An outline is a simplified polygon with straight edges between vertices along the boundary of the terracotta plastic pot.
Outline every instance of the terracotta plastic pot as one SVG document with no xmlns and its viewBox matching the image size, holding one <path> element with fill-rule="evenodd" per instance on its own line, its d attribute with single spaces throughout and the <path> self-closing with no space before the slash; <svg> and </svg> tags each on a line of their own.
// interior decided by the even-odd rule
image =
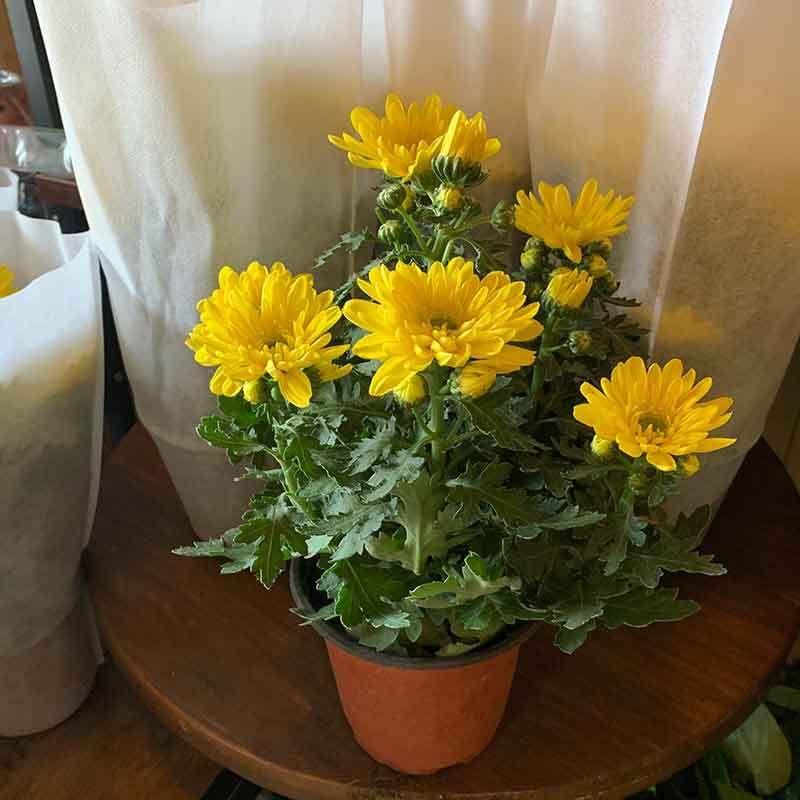
<svg viewBox="0 0 800 800">
<path fill-rule="evenodd" d="M 430 774 L 450 766 L 470 761 L 486 748 L 494 736 L 503 716 L 516 667 L 520 645 L 532 632 L 533 626 L 528 624 L 515 627 L 501 640 L 486 648 L 457 657 L 445 658 L 412 658 L 383 653 L 361 646 L 338 627 L 319 621 L 312 626 L 325 640 L 343 710 L 359 745 L 374 759 L 400 772 L 411 774 Z M 292 562 L 290 573 L 291 592 L 298 608 L 307 611 L 315 610 L 313 563 L 299 559 Z"/>
</svg>

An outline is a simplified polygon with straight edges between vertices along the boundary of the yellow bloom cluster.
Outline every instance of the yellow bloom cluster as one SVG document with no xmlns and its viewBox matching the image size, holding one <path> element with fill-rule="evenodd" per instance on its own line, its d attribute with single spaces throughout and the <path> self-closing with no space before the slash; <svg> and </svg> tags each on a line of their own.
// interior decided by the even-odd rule
<svg viewBox="0 0 800 800">
<path fill-rule="evenodd" d="M 582 258 L 582 246 L 616 236 L 628 229 L 624 223 L 634 202 L 634 197 L 623 198 L 610 191 L 604 195 L 599 195 L 597 181 L 591 180 L 585 183 L 574 206 L 568 190 L 564 185 L 552 186 L 542 181 L 538 185 L 540 201 L 532 191 L 528 194 L 521 190 L 517 194 L 517 204 L 515 208 L 515 224 L 518 229 L 543 240 L 549 247 L 562 250 L 572 262 L 579 263 Z"/>
<path fill-rule="evenodd" d="M 500 150 L 500 140 L 487 138 L 486 125 L 481 113 L 470 119 L 462 112 L 449 105 L 443 105 L 439 96 L 435 94 L 428 96 L 422 105 L 414 101 L 406 108 L 401 99 L 394 93 L 387 95 L 385 103 L 385 116 L 379 117 L 368 108 L 358 107 L 351 112 L 351 124 L 359 138 L 345 132 L 341 136 L 329 135 L 328 139 L 332 144 L 348 153 L 348 159 L 355 166 L 384 172 L 387 176 L 405 181 L 430 170 L 432 161 L 439 153 L 477 163 Z"/>
<path fill-rule="evenodd" d="M 347 345 L 329 346 L 332 337 L 328 331 L 341 318 L 341 310 L 333 304 L 333 291 L 315 292 L 311 275 L 304 274 L 293 276 L 282 263 L 276 262 L 270 268 L 253 261 L 242 274 L 226 266 L 219 271 L 219 287 L 207 298 L 198 303 L 200 321 L 185 342 L 195 353 L 195 360 L 202 365 L 218 367 L 210 383 L 211 393 L 232 397 L 244 388 L 246 395 L 256 402 L 259 396 L 257 383 L 264 375 L 273 378 L 287 401 L 298 407 L 307 407 L 313 390 L 306 370 L 313 368 L 322 382 L 330 381 L 349 373 L 351 365 L 340 366 L 332 362 L 348 349 Z"/>
<path fill-rule="evenodd" d="M 435 261 L 426 273 L 413 263 L 398 262 L 394 271 L 382 265 L 371 270 L 367 280 L 359 280 L 359 287 L 373 300 L 350 300 L 343 309 L 346 318 L 369 333 L 354 345 L 353 352 L 360 357 L 382 361 L 370 384 L 370 393 L 377 397 L 392 391 L 419 391 L 420 383 L 404 383 L 434 363 L 451 368 L 463 368 L 461 379 L 473 388 L 479 375 L 484 391 L 494 382 L 496 374 L 511 372 L 533 363 L 535 352 L 509 343 L 533 341 L 542 331 L 542 325 L 534 318 L 539 308 L 539 303 L 527 304 L 524 282 L 513 282 L 506 273 L 495 270 L 481 279 L 475 274 L 473 263 L 454 257 L 447 265 Z"/>
<path fill-rule="evenodd" d="M 8 296 L 18 291 L 13 287 L 15 275 L 6 265 L 0 265 L 0 298 Z"/>
<path fill-rule="evenodd" d="M 690 457 L 694 453 L 708 453 L 731 445 L 737 440 L 730 438 L 711 438 L 709 433 L 725 424 L 731 417 L 732 398 L 724 397 L 705 402 L 699 402 L 711 390 L 712 378 L 706 378 L 696 383 L 696 371 L 690 370 L 684 374 L 682 362 L 675 358 L 662 367 L 653 363 L 648 369 L 640 357 L 632 357 L 614 368 L 610 379 L 601 379 L 601 390 L 585 381 L 579 389 L 588 402 L 575 407 L 573 413 L 576 420 L 593 428 L 599 438 L 616 443 L 622 452 L 633 458 L 645 457 L 648 463 L 662 471 L 673 471 L 679 466 L 676 457 L 681 457 L 680 465 L 687 476 L 699 470 L 699 461 Z"/>
</svg>

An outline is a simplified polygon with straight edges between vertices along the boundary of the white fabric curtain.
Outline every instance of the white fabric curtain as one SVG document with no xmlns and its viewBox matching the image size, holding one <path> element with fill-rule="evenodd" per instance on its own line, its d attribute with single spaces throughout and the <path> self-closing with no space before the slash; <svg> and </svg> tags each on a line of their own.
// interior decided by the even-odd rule
<svg viewBox="0 0 800 800">
<path fill-rule="evenodd" d="M 139 415 L 160 447 L 198 532 L 215 534 L 237 520 L 248 487 L 231 485 L 228 465 L 194 438 L 193 424 L 212 404 L 205 371 L 195 365 L 182 340 L 195 321 L 195 301 L 210 291 L 219 265 L 282 260 L 298 271 L 350 225 L 368 222 L 367 190 L 375 176 L 354 172 L 324 138 L 347 127 L 349 109 L 358 103 L 378 109 L 387 90 L 417 99 L 434 90 L 472 114 L 481 109 L 504 144 L 485 195 L 492 201 L 540 179 L 565 182 L 574 190 L 589 176 L 637 199 L 629 233 L 615 250 L 615 267 L 630 293 L 641 297 L 654 357 L 681 356 L 738 401 L 731 431 L 740 443 L 710 459 L 694 487 L 698 499 L 717 500 L 760 431 L 800 330 L 800 165 L 795 144 L 800 133 L 800 64 L 794 52 L 800 25 L 794 0 L 649 0 L 309 0 L 290 3 L 144 0 L 36 0 L 88 220 L 102 255 Z"/>
</svg>

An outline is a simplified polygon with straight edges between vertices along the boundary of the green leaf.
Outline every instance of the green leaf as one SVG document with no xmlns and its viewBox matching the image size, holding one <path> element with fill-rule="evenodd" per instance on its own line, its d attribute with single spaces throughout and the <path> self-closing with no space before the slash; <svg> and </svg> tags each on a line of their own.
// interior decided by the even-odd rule
<svg viewBox="0 0 800 800">
<path fill-rule="evenodd" d="M 622 595 L 607 599 L 605 605 L 604 624 L 611 630 L 623 625 L 634 627 L 644 627 L 652 623 L 684 619 L 699 610 L 699 605 L 692 600 L 677 600 L 678 590 L 671 588 L 661 588 L 653 591 L 639 587 Z"/>
<path fill-rule="evenodd" d="M 567 654 L 571 654 L 584 644 L 589 633 L 596 629 L 596 620 L 592 620 L 575 629 L 559 628 L 554 639 L 554 644 L 563 652 Z"/>
<path fill-rule="evenodd" d="M 360 231 L 350 231 L 341 235 L 338 241 L 319 255 L 314 261 L 312 267 L 313 271 L 319 270 L 339 251 L 344 248 L 348 250 L 349 253 L 354 254 L 361 248 L 366 241 L 374 238 L 373 235 L 367 227 Z"/>
<path fill-rule="evenodd" d="M 625 568 L 638 578 L 645 587 L 654 588 L 658 586 L 665 572 L 688 572 L 716 576 L 725 574 L 726 570 L 724 566 L 714 561 L 714 555 L 702 555 L 695 550 L 695 537 L 690 537 L 683 540 L 662 530 L 657 540 L 648 543 L 642 548 L 628 554 Z"/>
<path fill-rule="evenodd" d="M 564 530 L 594 525 L 606 518 L 606 514 L 595 511 L 583 511 L 577 506 L 566 506 L 557 511 L 548 511 L 545 505 L 541 518 L 534 523 L 516 529 L 512 532 L 518 537 L 524 539 L 536 538 L 544 530 Z"/>
<path fill-rule="evenodd" d="M 375 434 L 358 441 L 353 449 L 348 470 L 354 475 L 367 470 L 373 466 L 377 461 L 386 459 L 390 455 L 394 439 L 396 435 L 396 420 L 392 418 L 387 420 L 378 420 Z"/>
<path fill-rule="evenodd" d="M 508 588 L 517 592 L 521 587 L 520 577 L 498 574 L 498 569 L 492 569 L 484 559 L 474 552 L 470 552 L 465 558 L 460 574 L 454 571 L 443 581 L 429 582 L 416 587 L 409 595 L 409 599 L 417 605 L 426 608 L 444 608 L 464 604 L 481 596 L 493 593 Z"/>
<path fill-rule="evenodd" d="M 796 712 L 800 712 L 800 689 L 782 685 L 778 685 L 770 688 L 766 696 L 766 701 L 773 704 Z"/>
<path fill-rule="evenodd" d="M 414 455 L 412 450 L 405 449 L 394 452 L 388 460 L 375 466 L 373 473 L 367 482 L 373 488 L 362 496 L 366 502 L 373 502 L 382 498 L 391 492 L 398 483 L 406 483 L 413 482 L 419 474 L 421 469 L 425 462 L 425 459 Z"/>
<path fill-rule="evenodd" d="M 327 530 L 332 539 L 338 535 L 343 534 L 332 556 L 332 561 L 340 561 L 362 553 L 367 542 L 373 534 L 380 530 L 389 509 L 388 505 L 383 502 L 364 506 L 349 514 L 321 523 L 321 528 Z"/>
<path fill-rule="evenodd" d="M 616 573 L 627 557 L 629 544 L 640 546 L 644 544 L 646 540 L 647 523 L 635 516 L 632 502 L 624 513 L 612 517 L 611 522 L 614 533 L 609 551 L 606 556 L 606 562 L 604 570 L 606 575 L 612 575 Z"/>
<path fill-rule="evenodd" d="M 441 497 L 439 491 L 435 490 L 431 477 L 427 472 L 422 472 L 413 482 L 396 484 L 392 492 L 400 501 L 395 520 L 404 530 L 404 542 L 399 542 L 397 537 L 384 534 L 367 542 L 367 549 L 373 557 L 398 563 L 418 575 L 422 575 L 429 559 L 443 557 L 449 549 L 448 536 L 461 528 L 458 518 L 451 506 L 440 511 Z"/>
<path fill-rule="evenodd" d="M 770 711 L 762 703 L 740 727 L 724 741 L 722 747 L 727 754 L 754 784 L 758 795 L 768 795 L 778 791 L 789 782 L 791 775 L 791 752 L 787 740 Z"/>
<path fill-rule="evenodd" d="M 243 430 L 234 421 L 214 416 L 202 417 L 196 429 L 198 435 L 202 438 L 211 446 L 227 450 L 232 460 L 237 460 L 245 456 L 261 452 L 269 452 L 268 447 L 259 441 L 257 433 L 253 430 Z"/>
<path fill-rule="evenodd" d="M 392 627 L 405 627 L 409 619 L 407 612 L 400 610 L 394 605 L 407 594 L 409 586 L 409 576 L 407 572 L 397 567 L 393 567 L 383 564 L 371 564 L 363 559 L 354 557 L 344 561 L 335 562 L 331 569 L 342 579 L 336 594 L 335 609 L 342 623 L 348 630 L 368 621 L 380 620 L 379 624 L 389 625 L 389 621 L 395 623 Z"/>
<path fill-rule="evenodd" d="M 326 534 L 316 534 L 308 537 L 306 541 L 306 557 L 311 558 L 323 552 L 328 552 L 328 549 L 333 537 Z"/>
<path fill-rule="evenodd" d="M 491 408 L 485 403 L 465 397 L 460 397 L 459 402 L 468 413 L 476 428 L 485 434 L 491 436 L 499 447 L 515 451 L 532 452 L 541 450 L 545 447 L 510 423 L 502 416 Z"/>
<path fill-rule="evenodd" d="M 396 643 L 399 633 L 399 629 L 383 626 L 376 628 L 369 626 L 363 626 L 363 632 L 358 635 L 359 643 L 364 646 L 372 648 L 380 652 L 385 650 Z"/>
<path fill-rule="evenodd" d="M 312 622 L 321 621 L 327 621 L 336 618 L 335 603 L 330 603 L 315 611 L 307 612 L 297 608 L 290 609 L 290 611 L 304 620 L 304 624 L 308 624 Z"/>
</svg>

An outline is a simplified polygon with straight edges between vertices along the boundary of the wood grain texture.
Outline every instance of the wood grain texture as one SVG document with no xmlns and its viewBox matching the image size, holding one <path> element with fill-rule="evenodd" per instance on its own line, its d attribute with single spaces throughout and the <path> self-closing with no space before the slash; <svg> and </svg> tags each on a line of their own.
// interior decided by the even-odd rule
<svg viewBox="0 0 800 800">
<path fill-rule="evenodd" d="M 169 800 L 197 800 L 211 783 L 220 768 L 164 729 L 142 704 L 113 665 L 107 662 L 99 671 L 93 692 L 79 711 L 68 720 L 50 731 L 25 738 L 0 739 L 0 800 Z"/>
<path fill-rule="evenodd" d="M 372 762 L 354 742 L 341 711 L 322 640 L 288 613 L 290 601 L 284 580 L 267 593 L 249 574 L 220 577 L 212 560 L 171 557 L 169 549 L 193 539 L 189 523 L 151 440 L 141 428 L 130 434 L 106 466 L 89 565 L 92 591 L 101 625 L 116 661 L 160 718 L 208 756 L 260 784 L 298 800 L 385 797 L 446 799 L 624 797 L 681 769 L 738 725 L 753 708 L 773 671 L 784 662 L 800 623 L 800 499 L 776 457 L 763 442 L 751 452 L 711 530 L 704 549 L 718 554 L 730 569 L 724 578 L 680 576 L 673 582 L 703 605 L 702 612 L 683 622 L 594 634 L 586 646 L 570 657 L 554 649 L 547 627 L 523 646 L 508 713 L 493 744 L 476 761 L 425 779 L 404 777 Z"/>
</svg>

